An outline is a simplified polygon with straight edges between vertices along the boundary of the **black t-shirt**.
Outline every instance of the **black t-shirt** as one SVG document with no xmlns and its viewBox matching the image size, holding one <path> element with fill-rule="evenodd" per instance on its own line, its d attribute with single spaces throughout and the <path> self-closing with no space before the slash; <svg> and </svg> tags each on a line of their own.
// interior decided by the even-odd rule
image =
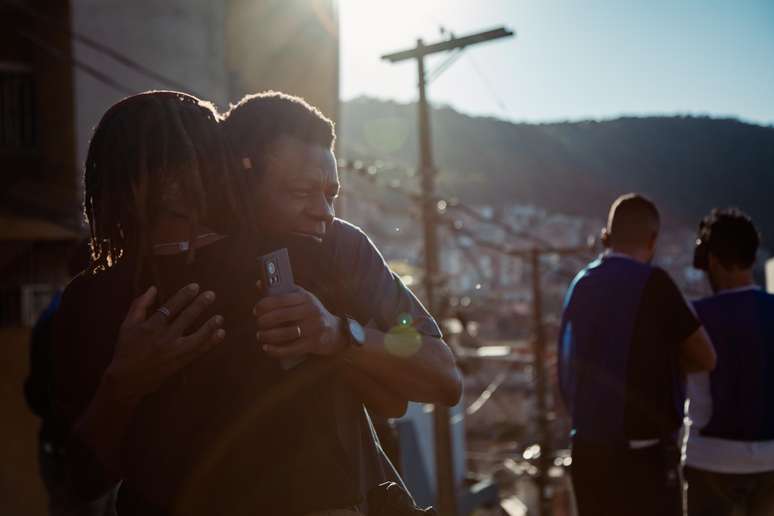
<svg viewBox="0 0 774 516">
<path fill-rule="evenodd" d="M 700 322 L 673 281 L 663 269 L 655 267 L 645 285 L 634 329 L 627 371 L 626 400 L 624 426 L 626 436 L 630 439 L 647 439 L 656 436 L 667 436 L 682 425 L 683 405 L 685 398 L 684 381 L 679 362 L 679 345 L 700 327 Z"/>
<path fill-rule="evenodd" d="M 225 315 L 227 338 L 221 345 L 177 374 L 141 404 L 133 420 L 124 449 L 124 481 L 119 506 L 124 513 L 139 514 L 182 504 L 203 513 L 253 514 L 258 506 L 264 513 L 293 514 L 356 504 L 368 486 L 358 484 L 363 478 L 362 468 L 378 470 L 373 449 L 365 449 L 358 443 L 369 430 L 361 404 L 337 378 L 335 360 L 311 360 L 286 374 L 255 345 L 255 323 L 250 311 L 257 297 L 253 280 L 257 275 L 257 256 L 278 246 L 272 243 L 253 246 L 227 239 L 198 250 L 194 264 L 186 264 L 185 255 L 154 257 L 157 274 L 167 295 L 193 280 L 219 295 L 205 317 L 218 313 Z M 355 227 L 337 220 L 322 245 L 314 245 L 303 239 L 287 243 L 297 283 L 316 294 L 333 313 L 347 314 L 386 331 L 408 312 L 421 333 L 440 335 L 438 328 L 418 301 L 389 270 L 373 244 Z M 119 327 L 133 298 L 151 282 L 149 265 L 135 290 L 133 263 L 121 263 L 105 272 L 77 277 L 66 289 L 57 322 L 56 363 L 56 401 L 65 426 L 71 426 L 88 404 L 112 355 Z"/>
<path fill-rule="evenodd" d="M 684 394 L 683 375 L 679 366 L 680 344 L 699 327 L 699 322 L 675 285 L 664 270 L 620 255 L 605 255 L 588 266 L 577 276 L 569 290 L 563 314 L 559 345 L 559 375 L 561 392 L 572 415 L 575 440 L 613 446 L 628 446 L 627 441 L 665 438 L 675 434 L 682 421 Z"/>
</svg>

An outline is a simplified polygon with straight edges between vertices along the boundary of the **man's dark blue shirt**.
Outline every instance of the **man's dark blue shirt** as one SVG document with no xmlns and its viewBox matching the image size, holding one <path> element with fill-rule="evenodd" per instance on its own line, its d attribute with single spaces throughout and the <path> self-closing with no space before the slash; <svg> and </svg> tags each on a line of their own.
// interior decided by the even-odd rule
<svg viewBox="0 0 774 516">
<path fill-rule="evenodd" d="M 675 434 L 681 424 L 684 387 L 679 366 L 679 344 L 699 328 L 699 322 L 674 283 L 664 270 L 619 254 L 610 254 L 592 262 L 576 276 L 567 293 L 559 339 L 559 376 L 561 392 L 572 418 L 574 439 L 588 442 L 624 446 L 631 440 L 661 439 Z"/>
<path fill-rule="evenodd" d="M 740 441 L 774 440 L 774 296 L 755 287 L 742 290 L 722 292 L 716 295 L 696 301 L 694 306 L 715 347 L 717 358 L 717 367 L 709 374 L 712 405 L 710 421 L 701 429 L 701 434 L 705 436 Z"/>
</svg>

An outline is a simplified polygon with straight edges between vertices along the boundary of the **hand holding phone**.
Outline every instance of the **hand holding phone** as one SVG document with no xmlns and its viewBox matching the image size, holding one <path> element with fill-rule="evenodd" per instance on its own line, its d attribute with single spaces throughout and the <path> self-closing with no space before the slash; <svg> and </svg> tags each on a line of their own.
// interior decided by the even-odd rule
<svg viewBox="0 0 774 516">
<path fill-rule="evenodd" d="M 260 266 L 259 269 L 259 277 L 261 284 L 261 297 L 291 293 L 297 291 L 287 249 L 283 248 L 262 256 L 258 258 Z M 289 370 L 303 362 L 307 356 L 279 359 L 284 370 Z"/>
</svg>

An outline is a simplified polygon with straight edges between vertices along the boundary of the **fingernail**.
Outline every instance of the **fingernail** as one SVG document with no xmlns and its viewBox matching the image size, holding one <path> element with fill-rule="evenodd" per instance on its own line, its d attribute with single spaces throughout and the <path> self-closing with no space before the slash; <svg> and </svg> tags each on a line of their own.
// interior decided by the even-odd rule
<svg viewBox="0 0 774 516">
<path fill-rule="evenodd" d="M 261 280 L 257 280 L 259 281 L 256 281 L 255 286 L 259 288 L 261 288 Z"/>
<path fill-rule="evenodd" d="M 216 325 L 221 325 L 223 322 L 223 317 L 219 315 L 218 314 L 215 318 L 215 321 Z"/>
<path fill-rule="evenodd" d="M 209 301 L 213 301 L 215 299 L 215 295 L 214 292 L 210 291 L 206 292 L 204 294 L 205 299 Z"/>
<path fill-rule="evenodd" d="M 200 288 L 198 284 L 194 283 L 191 284 L 187 286 L 188 290 L 192 292 L 197 292 L 199 289 Z"/>
<path fill-rule="evenodd" d="M 269 351 L 269 347 L 268 345 L 264 345 L 263 344 L 262 349 L 264 352 L 268 352 Z"/>
<path fill-rule="evenodd" d="M 224 329 L 220 329 L 215 332 L 215 335 L 218 340 L 225 338 L 225 333 L 226 333 Z"/>
</svg>

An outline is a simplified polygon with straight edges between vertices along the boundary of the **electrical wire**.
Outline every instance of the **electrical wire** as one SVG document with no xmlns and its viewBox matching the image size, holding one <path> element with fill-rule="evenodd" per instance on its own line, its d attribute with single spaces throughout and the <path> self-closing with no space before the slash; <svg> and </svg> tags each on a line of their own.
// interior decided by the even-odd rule
<svg viewBox="0 0 774 516">
<path fill-rule="evenodd" d="M 495 103 L 503 113 L 509 115 L 510 111 L 505 103 L 495 90 L 493 85 L 486 75 L 485 75 L 472 55 L 469 52 L 466 56 L 468 59 L 474 70 L 491 95 Z"/>
<path fill-rule="evenodd" d="M 64 52 L 56 48 L 49 45 L 39 38 L 25 31 L 17 30 L 15 31 L 21 38 L 25 39 L 49 55 L 58 60 L 65 62 L 91 76 L 98 81 L 124 94 L 129 95 L 136 93 L 111 77 L 92 66 L 70 57 Z"/>
<path fill-rule="evenodd" d="M 565 255 L 572 255 L 574 248 L 561 249 L 557 248 L 544 239 L 527 231 L 519 229 L 504 221 L 485 216 L 476 209 L 462 202 L 456 198 L 447 198 L 440 196 L 435 196 L 431 200 L 436 206 L 459 211 L 482 223 L 488 224 L 502 229 L 508 236 L 531 241 L 543 252 L 554 252 Z M 406 169 L 393 164 L 387 166 L 382 162 L 368 164 L 362 161 L 349 162 L 343 159 L 339 165 L 340 171 L 355 173 L 368 180 L 371 184 L 400 193 L 417 202 L 422 202 L 423 197 L 419 192 L 407 189 L 394 182 L 390 184 L 380 183 L 377 176 L 379 171 L 406 171 Z M 525 254 L 527 250 L 520 251 L 501 246 L 493 242 L 480 241 L 481 246 L 507 254 Z M 585 247 L 581 246 L 577 247 L 578 253 L 592 245 Z M 474 235 L 466 235 L 473 239 L 477 239 Z M 452 224 L 451 229 L 458 231 Z"/>
<path fill-rule="evenodd" d="M 439 65 L 428 74 L 427 75 L 425 81 L 428 85 L 438 78 L 452 65 L 462 56 L 464 52 L 464 48 L 458 48 L 452 50 L 449 56 Z"/>
<path fill-rule="evenodd" d="M 139 62 L 114 49 L 70 29 L 68 25 L 46 16 L 29 6 L 17 1 L 5 0 L 1 2 L 37 20 L 62 33 L 67 35 L 75 41 L 113 59 L 124 66 L 145 77 L 157 81 L 170 88 L 186 92 L 198 96 L 190 87 L 153 70 Z M 72 63 L 78 63 L 80 68 L 86 72 L 85 64 L 72 59 Z M 95 78 L 93 66 L 88 68 L 92 68 L 92 72 L 87 72 Z M 131 91 L 125 88 L 121 91 Z M 101 72 L 97 71 L 101 75 L 106 75 Z"/>
</svg>

